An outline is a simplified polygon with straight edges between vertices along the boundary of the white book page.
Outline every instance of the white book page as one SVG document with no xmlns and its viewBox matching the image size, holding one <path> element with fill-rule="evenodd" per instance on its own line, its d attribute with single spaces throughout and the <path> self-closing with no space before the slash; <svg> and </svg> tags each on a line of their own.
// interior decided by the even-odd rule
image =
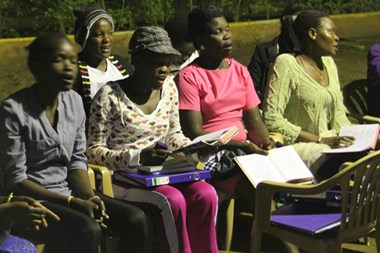
<svg viewBox="0 0 380 253">
<path fill-rule="evenodd" d="M 232 126 L 224 129 L 219 130 L 214 132 L 199 136 L 193 140 L 190 144 L 196 143 L 199 142 L 206 142 L 210 144 L 216 143 L 217 142 L 221 140 L 229 131 L 233 131 L 233 132 L 230 137 L 231 137 L 237 134 L 239 130 L 236 126 Z M 223 141 L 227 141 L 229 140 L 225 140 Z"/>
<path fill-rule="evenodd" d="M 224 129 L 214 132 L 199 136 L 192 141 L 191 143 L 196 143 L 202 141 L 214 141 L 219 139 L 224 133 L 229 132 L 227 131 L 231 128 L 226 128 L 228 129 Z"/>
<path fill-rule="evenodd" d="M 379 133 L 379 124 L 363 124 L 361 125 L 356 125 L 344 126 L 341 128 L 339 136 L 353 136 L 355 139 L 354 143 L 348 147 L 337 148 L 325 151 L 325 153 L 335 153 L 354 152 L 363 151 L 367 149 L 371 149 L 376 143 L 377 137 Z"/>
<path fill-rule="evenodd" d="M 251 155 L 239 156 L 235 158 L 240 167 L 247 177 L 255 187 L 261 182 L 265 180 L 269 180 L 277 182 L 285 182 L 284 178 L 281 175 L 277 170 L 277 169 L 270 160 L 268 156 L 255 154 L 249 154 Z"/>
<path fill-rule="evenodd" d="M 292 145 L 287 146 L 275 149 L 269 151 L 269 157 L 272 162 L 282 176 L 286 182 L 297 179 L 313 178 L 313 175 L 309 169 L 302 160 Z"/>
</svg>

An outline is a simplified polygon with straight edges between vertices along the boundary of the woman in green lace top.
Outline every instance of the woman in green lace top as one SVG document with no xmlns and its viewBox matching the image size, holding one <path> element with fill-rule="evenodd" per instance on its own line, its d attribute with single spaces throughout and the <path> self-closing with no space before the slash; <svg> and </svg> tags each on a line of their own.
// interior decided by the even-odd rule
<svg viewBox="0 0 380 253">
<path fill-rule="evenodd" d="M 339 80 L 336 66 L 331 56 L 336 55 L 339 39 L 335 32 L 335 23 L 323 12 L 315 10 L 306 10 L 299 14 L 290 29 L 292 32 L 290 38 L 293 43 L 293 52 L 283 54 L 278 56 L 270 73 L 263 109 L 264 120 L 269 130 L 281 132 L 285 140 L 285 144 L 292 144 L 306 163 L 315 172 L 330 157 L 321 155 L 323 151 L 337 147 L 348 146 L 353 143 L 353 138 L 346 136 L 337 136 L 341 127 L 351 123 L 346 116 L 340 88 Z M 338 156 L 338 163 L 347 160 L 342 156 Z M 335 172 L 329 171 L 323 177 L 329 176 Z"/>
</svg>

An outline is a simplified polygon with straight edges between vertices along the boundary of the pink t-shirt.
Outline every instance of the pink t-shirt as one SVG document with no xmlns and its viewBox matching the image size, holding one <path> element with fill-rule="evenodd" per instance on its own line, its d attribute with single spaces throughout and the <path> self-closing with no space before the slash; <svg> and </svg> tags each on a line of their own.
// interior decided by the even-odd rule
<svg viewBox="0 0 380 253">
<path fill-rule="evenodd" d="M 253 83 L 249 73 L 245 67 L 233 59 L 226 59 L 230 64 L 229 69 L 213 70 L 208 70 L 198 66 L 197 64 L 192 64 L 183 69 L 178 73 L 177 80 L 179 95 L 179 110 L 194 110 L 202 113 L 204 131 L 211 132 L 229 127 L 235 124 L 239 129 L 239 134 L 234 137 L 235 140 L 243 141 L 247 139 L 242 120 L 243 115 L 243 111 L 254 107 L 258 105 L 260 101 L 254 89 Z"/>
</svg>

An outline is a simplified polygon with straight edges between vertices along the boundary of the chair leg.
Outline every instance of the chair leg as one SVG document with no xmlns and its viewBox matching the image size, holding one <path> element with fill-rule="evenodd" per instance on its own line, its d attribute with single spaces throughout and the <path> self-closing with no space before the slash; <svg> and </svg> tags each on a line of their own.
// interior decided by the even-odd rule
<svg viewBox="0 0 380 253">
<path fill-rule="evenodd" d="M 235 201 L 233 198 L 229 200 L 229 202 L 226 213 L 226 222 L 225 241 L 225 250 L 230 252 L 231 248 L 233 234 L 234 216 Z"/>
<path fill-rule="evenodd" d="M 380 253 L 380 226 L 376 226 L 379 228 L 376 228 L 375 236 L 375 240 L 376 244 L 377 252 Z M 379 223 L 379 218 L 378 221 Z"/>
<path fill-rule="evenodd" d="M 260 231 L 255 231 L 254 226 L 252 228 L 251 236 L 250 249 L 250 253 L 260 253 L 261 247 L 262 236 L 262 232 Z"/>
<path fill-rule="evenodd" d="M 119 238 L 117 237 L 107 237 L 106 240 L 106 249 L 107 253 L 112 253 L 117 251 L 117 246 Z"/>
</svg>

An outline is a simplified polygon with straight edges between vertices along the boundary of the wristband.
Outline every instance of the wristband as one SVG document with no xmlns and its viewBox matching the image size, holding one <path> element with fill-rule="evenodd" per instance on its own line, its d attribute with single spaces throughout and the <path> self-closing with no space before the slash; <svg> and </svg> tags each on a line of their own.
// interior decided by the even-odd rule
<svg viewBox="0 0 380 253">
<path fill-rule="evenodd" d="M 95 195 L 87 199 L 90 201 L 94 201 L 92 200 L 97 199 L 101 200 L 101 198 L 99 196 Z"/>
<path fill-rule="evenodd" d="M 11 192 L 8 197 L 6 203 L 10 203 L 12 198 L 13 198 L 13 192 Z"/>
<path fill-rule="evenodd" d="M 67 199 L 67 206 L 69 206 L 71 201 L 74 197 L 75 196 L 69 196 Z"/>
</svg>

